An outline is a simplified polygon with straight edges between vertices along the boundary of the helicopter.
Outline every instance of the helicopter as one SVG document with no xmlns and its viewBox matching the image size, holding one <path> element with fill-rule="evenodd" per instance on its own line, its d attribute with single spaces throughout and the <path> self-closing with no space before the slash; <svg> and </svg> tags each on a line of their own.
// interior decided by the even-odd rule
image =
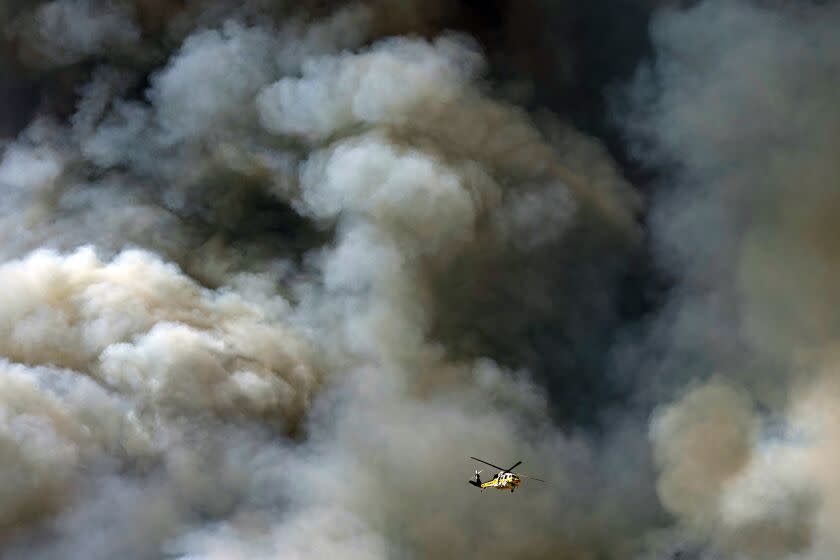
<svg viewBox="0 0 840 560">
<path fill-rule="evenodd" d="M 534 477 L 514 473 L 512 470 L 522 463 L 522 461 L 517 462 L 509 468 L 505 469 L 481 459 L 471 456 L 470 458 L 481 463 L 490 466 L 499 471 L 493 480 L 482 482 L 480 476 L 481 470 L 476 470 L 474 475 L 476 479 L 467 481 L 468 483 L 479 488 L 483 491 L 486 488 L 494 488 L 500 490 L 510 490 L 511 494 L 521 483 L 521 478 L 527 478 L 541 482 L 545 482 L 544 480 Z"/>
</svg>

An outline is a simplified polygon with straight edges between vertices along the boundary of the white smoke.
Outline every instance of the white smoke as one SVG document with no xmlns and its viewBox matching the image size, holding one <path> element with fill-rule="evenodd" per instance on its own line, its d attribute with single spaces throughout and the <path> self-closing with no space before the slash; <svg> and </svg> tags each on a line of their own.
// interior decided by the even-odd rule
<svg viewBox="0 0 840 560">
<path fill-rule="evenodd" d="M 55 2 L 15 15 L 31 24 L 18 36 L 20 43 L 39 46 L 40 63 L 61 67 L 95 59 L 99 66 L 81 88 L 73 116 L 40 115 L 6 148 L 0 171 L 3 201 L 0 327 L 3 476 L 10 483 L 0 502 L 3 557 L 58 558 L 178 558 L 558 556 L 630 555 L 642 545 L 638 529 L 657 511 L 648 490 L 616 475 L 620 463 L 648 471 L 642 434 L 632 427 L 609 443 L 557 431 L 550 418 L 550 402 L 528 372 L 498 364 L 457 325 L 462 321 L 515 343 L 518 330 L 543 303 L 552 278 L 576 278 L 575 258 L 608 263 L 604 276 L 638 242 L 637 197 L 598 143 L 548 116 L 537 127 L 531 115 L 494 97 L 482 78 L 486 63 L 476 44 L 461 35 L 379 37 L 427 26 L 416 2 L 356 4 L 328 13 L 263 2 L 198 2 L 179 11 L 165 3 Z M 479 493 L 465 484 L 471 453 L 509 463 L 519 458 L 551 484 L 524 487 L 517 502 Z M 477 317 L 491 316 L 494 286 L 505 286 L 522 305 L 485 324 Z M 266 210 L 273 227 L 299 228 L 299 244 L 252 224 Z M 159 45 L 150 47 L 153 15 L 168 11 Z M 458 293 L 483 294 L 450 307 L 446 298 Z M 572 240 L 593 240 L 579 254 Z M 43 34 L 70 18 L 48 41 Z M 562 253 L 565 270 L 550 257 Z M 621 507 L 639 511 L 631 520 Z"/>
<path fill-rule="evenodd" d="M 129 53 L 140 41 L 141 32 L 133 19 L 133 11 L 130 3 L 117 0 L 54 0 L 43 3 L 32 11 L 22 14 L 10 29 L 13 35 L 19 35 L 33 50 L 37 64 L 44 66 L 62 66 L 78 62 L 106 51 Z"/>
<path fill-rule="evenodd" d="M 836 241 L 838 9 L 836 4 L 709 0 L 660 10 L 651 25 L 653 63 L 640 70 L 622 121 L 638 156 L 661 173 L 646 216 L 653 258 L 675 281 L 659 312 L 645 321 L 647 340 L 630 333 L 613 358 L 652 418 L 632 408 L 595 411 L 605 430 L 596 438 L 582 426 L 554 424 L 557 409 L 587 397 L 553 393 L 565 378 L 583 378 L 573 353 L 597 350 L 591 325 L 614 312 L 614 291 L 627 260 L 643 239 L 635 218 L 642 201 L 603 146 L 554 115 L 524 110 L 501 98 L 488 58 L 473 38 L 440 29 L 461 3 L 374 0 L 326 6 L 319 2 L 120 0 L 57 0 L 0 5 L 4 37 L 0 65 L 11 56 L 43 94 L 26 129 L 4 144 L 0 172 L 0 552 L 2 558 L 511 558 L 670 558 L 680 550 L 692 558 L 820 560 L 836 557 L 840 496 L 837 473 Z M 465 484 L 471 454 L 522 465 L 549 484 L 526 483 L 513 497 L 479 492 Z M 546 330 L 556 339 L 558 368 L 545 379 L 526 367 Z"/>
<path fill-rule="evenodd" d="M 668 168 L 666 184 L 656 196 L 651 221 L 660 263 L 666 264 L 678 282 L 656 329 L 652 346 L 662 352 L 651 372 L 679 395 L 658 414 L 650 430 L 660 471 L 659 494 L 664 506 L 690 531 L 731 558 L 826 559 L 836 557 L 837 484 L 827 472 L 836 472 L 837 456 L 834 411 L 837 407 L 836 315 L 837 231 L 834 218 L 840 173 L 835 154 L 840 121 L 836 98 L 840 11 L 836 4 L 709 1 L 684 9 L 666 10 L 653 21 L 652 36 L 657 54 L 654 65 L 641 72 L 635 88 L 637 113 L 629 125 L 647 162 Z M 702 384 L 687 392 L 679 387 L 691 378 Z"/>
</svg>

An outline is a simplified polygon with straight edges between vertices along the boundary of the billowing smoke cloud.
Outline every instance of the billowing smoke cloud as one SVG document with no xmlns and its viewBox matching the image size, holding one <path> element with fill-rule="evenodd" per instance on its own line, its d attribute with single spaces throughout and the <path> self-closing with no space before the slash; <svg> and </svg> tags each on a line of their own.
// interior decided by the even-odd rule
<svg viewBox="0 0 840 560">
<path fill-rule="evenodd" d="M 545 327 L 564 333 L 615 321 L 609 301 L 641 237 L 636 221 L 640 201 L 600 143 L 546 112 L 537 118 L 495 93 L 483 51 L 470 36 L 438 29 L 458 9 L 410 2 L 375 2 L 331 6 L 267 2 L 127 2 L 56 0 L 10 7 L 4 14 L 14 60 L 29 71 L 50 101 L 33 107 L 31 121 L 6 146 L 0 168 L 3 196 L 0 330 L 3 474 L 0 525 L 4 557 L 54 558 L 503 557 L 513 556 L 586 558 L 632 554 L 643 547 L 642 527 L 660 515 L 650 484 L 633 483 L 651 472 L 641 425 L 597 439 L 572 426 L 562 433 L 553 422 L 558 412 L 535 365 L 528 332 Z M 469 490 L 470 454 L 511 462 L 520 457 L 551 484 L 520 489 L 526 499 L 511 501 Z M 581 350 L 579 333 L 557 349 L 572 355 Z"/>
<path fill-rule="evenodd" d="M 658 493 L 663 505 L 702 540 L 711 541 L 725 558 L 834 558 L 840 545 L 836 532 L 838 506 L 837 465 L 837 297 L 837 208 L 840 171 L 835 154 L 840 126 L 835 69 L 840 59 L 837 31 L 840 15 L 837 4 L 707 1 L 685 10 L 668 10 L 653 20 L 652 35 L 657 56 L 653 65 L 640 72 L 634 91 L 636 111 L 629 126 L 647 162 L 666 170 L 649 219 L 659 261 L 678 281 L 651 335 L 656 361 L 645 362 L 658 386 L 682 395 L 659 411 L 650 428 L 660 474 Z"/>
<path fill-rule="evenodd" d="M 3 146 L 0 168 L 0 554 L 1 558 L 571 558 L 767 558 L 820 560 L 834 557 L 840 501 L 838 471 L 834 219 L 838 166 L 832 152 L 840 126 L 835 97 L 840 10 L 832 4 L 708 0 L 681 7 L 662 1 L 489 3 L 373 0 L 347 3 L 204 0 L 53 0 L 0 5 L 0 67 L 14 79 L 0 87 Z M 513 463 L 549 482 L 526 484 L 513 496 L 471 489 L 469 454 Z M 667 275 L 671 287 L 641 319 L 624 308 L 657 281 Z M 603 116 L 606 92 L 618 93 L 623 147 Z M 619 20 L 640 35 L 629 43 L 614 31 Z M 627 183 L 652 171 L 655 185 Z M 638 272 L 648 254 L 657 273 Z M 639 66 L 632 83 L 615 88 Z"/>
</svg>

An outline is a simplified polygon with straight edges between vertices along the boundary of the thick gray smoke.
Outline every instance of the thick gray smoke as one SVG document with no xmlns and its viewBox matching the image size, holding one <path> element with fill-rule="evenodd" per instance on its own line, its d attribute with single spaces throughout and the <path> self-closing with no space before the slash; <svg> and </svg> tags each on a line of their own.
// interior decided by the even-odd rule
<svg viewBox="0 0 840 560">
<path fill-rule="evenodd" d="M 701 540 L 709 540 L 724 558 L 773 558 L 821 560 L 837 557 L 840 546 L 836 530 L 839 510 L 837 413 L 840 407 L 837 352 L 838 210 L 840 175 L 836 150 L 840 135 L 840 106 L 837 101 L 840 54 L 840 8 L 836 3 L 708 1 L 682 11 L 666 10 L 653 20 L 652 36 L 657 54 L 654 64 L 639 73 L 630 128 L 647 162 L 666 170 L 649 219 L 658 260 L 678 281 L 649 337 L 655 359 L 644 363 L 650 386 L 679 395 L 655 416 L 650 432 L 659 471 L 658 494 L 663 506 Z"/>
<path fill-rule="evenodd" d="M 0 525 L 5 558 L 407 558 L 483 556 L 487 558 L 626 555 L 643 549 L 640 528 L 660 513 L 647 485 L 633 484 L 639 470 L 648 471 L 643 430 L 632 429 L 605 442 L 555 428 L 547 395 L 507 348 L 520 346 L 533 319 L 567 313 L 567 327 L 586 309 L 603 315 L 623 262 L 639 243 L 638 198 L 599 143 L 547 113 L 538 120 L 502 99 L 485 80 L 487 62 L 478 45 L 465 34 L 429 31 L 447 11 L 422 4 L 373 3 L 310 9 L 296 4 L 200 2 L 180 7 L 176 3 L 59 0 L 6 8 L 6 30 L 17 61 L 52 95 L 4 151 L 0 172 L 3 196 L 0 325 L 3 473 Z M 522 490 L 516 502 L 469 490 L 470 454 L 511 462 L 520 457 L 551 484 Z M 592 269 L 603 265 L 599 282 L 585 280 Z M 590 296 L 563 289 L 587 283 Z"/>
<path fill-rule="evenodd" d="M 483 11 L 472 3 L 377 0 L 347 3 L 202 0 L 53 0 L 0 5 L 0 67 L 12 78 L 0 90 L 3 142 L 0 189 L 0 557 L 40 559 L 466 558 L 665 559 L 679 551 L 701 558 L 833 559 L 840 503 L 837 415 L 834 225 L 838 165 L 832 153 L 839 130 L 837 5 L 710 0 L 685 8 L 628 0 L 619 9 L 652 17 L 650 58 L 623 92 L 620 119 L 633 153 L 661 179 L 645 201 L 601 142 L 570 124 L 572 116 L 533 108 L 543 82 L 568 92 L 589 70 L 573 36 L 547 40 L 557 51 L 537 65 L 523 62 L 534 43 L 522 18 L 532 10 L 592 23 L 614 18 L 602 3 L 516 4 L 501 47 L 485 34 L 450 31 Z M 674 286 L 645 320 L 620 326 L 619 294 L 645 243 Z M 471 455 L 523 464 L 522 471 L 549 480 L 506 495 L 470 488 Z"/>
</svg>

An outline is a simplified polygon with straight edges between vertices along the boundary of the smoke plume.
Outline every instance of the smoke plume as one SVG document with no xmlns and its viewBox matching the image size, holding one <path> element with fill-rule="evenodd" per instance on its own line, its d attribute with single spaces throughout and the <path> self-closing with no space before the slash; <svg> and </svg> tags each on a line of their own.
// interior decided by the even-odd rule
<svg viewBox="0 0 840 560">
<path fill-rule="evenodd" d="M 679 395 L 656 415 L 650 431 L 659 470 L 658 494 L 664 507 L 728 558 L 830 558 L 836 556 L 837 485 L 830 473 L 836 469 L 837 351 L 836 280 L 838 165 L 833 153 L 840 129 L 840 112 L 835 101 L 840 44 L 834 31 L 840 17 L 837 4 L 707 1 L 685 10 L 666 10 L 653 20 L 651 31 L 657 57 L 636 76 L 629 128 L 645 161 L 666 171 L 649 216 L 658 261 L 678 282 L 649 336 L 655 360 L 644 363 L 656 385 Z"/>
<path fill-rule="evenodd" d="M 665 1 L 575 2 L 301 2 L 202 0 L 48 0 L 0 5 L 0 67 L 9 78 L 0 88 L 0 287 L 0 557 L 40 559 L 451 558 L 765 558 L 832 559 L 840 504 L 836 418 L 838 407 L 834 253 L 839 111 L 836 106 L 839 10 L 835 4 L 708 0 L 687 6 Z M 470 488 L 471 454 L 520 468 L 548 482 L 526 481 L 514 495 Z"/>
</svg>

